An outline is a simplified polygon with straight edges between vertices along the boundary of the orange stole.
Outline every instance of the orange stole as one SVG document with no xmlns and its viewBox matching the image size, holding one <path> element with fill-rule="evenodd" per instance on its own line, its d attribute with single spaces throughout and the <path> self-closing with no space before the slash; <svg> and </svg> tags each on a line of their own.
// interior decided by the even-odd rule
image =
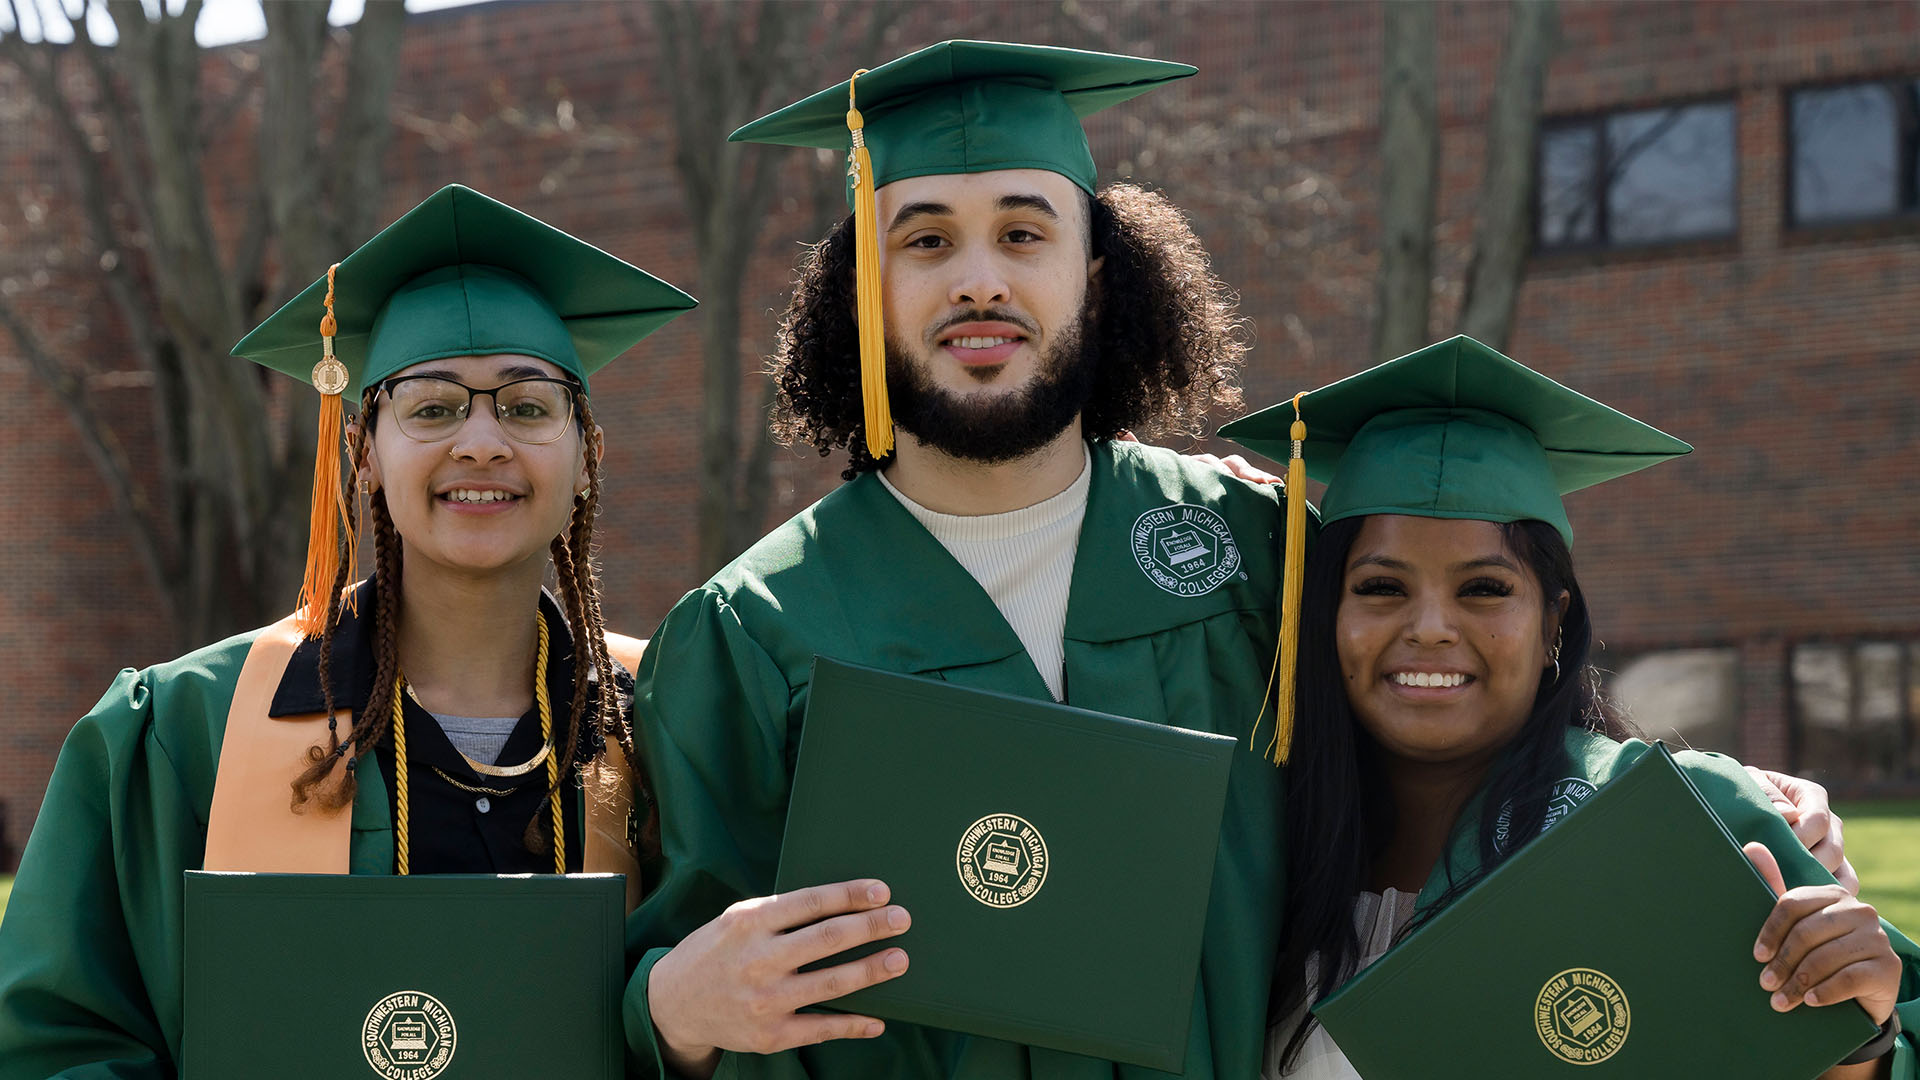
<svg viewBox="0 0 1920 1080">
<path fill-rule="evenodd" d="M 329 812 L 311 804 L 297 813 L 292 806 L 291 785 L 305 768 L 308 748 L 326 743 L 325 712 L 270 718 L 270 705 L 301 636 L 292 615 L 263 630 L 250 648 L 237 682 L 222 743 L 208 823 L 204 870 L 338 874 L 349 872 L 352 807 Z M 643 890 L 638 859 L 628 840 L 628 820 L 633 808 L 633 772 L 617 742 L 586 769 L 583 868 L 588 873 L 624 873 L 628 911 L 636 907 Z M 608 653 L 630 671 L 636 671 L 646 640 L 607 634 Z M 343 741 L 351 731 L 351 711 L 337 710 Z"/>
</svg>

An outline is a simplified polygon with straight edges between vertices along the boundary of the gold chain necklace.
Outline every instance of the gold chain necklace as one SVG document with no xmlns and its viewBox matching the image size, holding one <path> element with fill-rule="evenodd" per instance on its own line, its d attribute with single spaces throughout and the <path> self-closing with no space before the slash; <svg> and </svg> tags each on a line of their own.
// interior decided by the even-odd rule
<svg viewBox="0 0 1920 1080">
<path fill-rule="evenodd" d="M 455 747 L 465 763 L 477 774 L 501 778 L 511 778 L 526 775 L 547 760 L 552 751 L 551 741 L 543 741 L 541 748 L 533 757 L 518 765 L 504 767 L 477 761 Z M 431 712 L 418 696 L 410 682 L 401 675 L 400 680 L 407 696 L 424 711 Z"/>
<path fill-rule="evenodd" d="M 549 804 L 553 836 L 554 874 L 566 873 L 565 837 L 561 793 L 558 786 L 560 755 L 551 753 L 553 734 L 547 675 L 549 655 L 549 634 L 544 618 L 536 616 L 538 635 L 535 696 L 540 718 L 543 743 L 543 753 L 519 771 L 528 771 L 544 757 L 548 766 Z M 408 756 L 403 713 L 403 686 L 410 690 L 404 678 L 396 672 L 391 698 L 392 727 L 395 747 L 396 798 L 395 802 L 396 870 L 398 875 L 407 876 L 410 870 Z"/>
<path fill-rule="evenodd" d="M 467 784 L 438 766 L 430 765 L 429 769 L 443 781 L 457 789 L 473 794 L 495 797 L 503 797 L 511 795 L 518 791 L 518 787 L 498 788 L 479 785 Z"/>
</svg>

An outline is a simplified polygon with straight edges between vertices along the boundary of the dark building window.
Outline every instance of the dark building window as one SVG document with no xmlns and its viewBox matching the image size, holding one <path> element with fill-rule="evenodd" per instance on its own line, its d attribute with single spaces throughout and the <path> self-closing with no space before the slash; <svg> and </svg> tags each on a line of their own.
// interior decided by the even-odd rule
<svg viewBox="0 0 1920 1080">
<path fill-rule="evenodd" d="M 1735 193 L 1736 163 L 1734 112 L 1731 102 L 1709 102 L 1551 121 L 1543 126 L 1539 153 L 1535 240 L 1540 250 L 1639 245 L 1732 235 L 1736 227 Z"/>
<path fill-rule="evenodd" d="M 1790 665 L 1796 768 L 1815 776 L 1851 783 L 1887 783 L 1920 778 L 1920 640 L 1864 640 L 1855 642 L 1807 644 L 1793 648 Z"/>
<path fill-rule="evenodd" d="M 1887 218 L 1920 211 L 1920 79 L 1902 79 L 1796 90 L 1789 95 L 1789 117 L 1792 152 L 1790 178 L 1790 220 L 1795 225 L 1817 225 Z"/>
</svg>

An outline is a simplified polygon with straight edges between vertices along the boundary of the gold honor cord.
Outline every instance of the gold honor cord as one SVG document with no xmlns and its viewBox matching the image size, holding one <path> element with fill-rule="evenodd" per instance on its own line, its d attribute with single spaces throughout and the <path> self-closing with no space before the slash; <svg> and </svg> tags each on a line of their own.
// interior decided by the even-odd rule
<svg viewBox="0 0 1920 1080">
<path fill-rule="evenodd" d="M 410 872 L 408 755 L 403 716 L 403 695 L 404 677 L 396 675 L 391 703 L 395 753 L 395 831 L 396 873 L 406 877 Z M 552 744 L 552 717 L 547 682 L 549 655 L 549 634 L 544 618 L 537 617 L 538 636 L 535 697 L 540 719 L 543 744 L 550 751 Z M 560 754 L 546 753 L 550 793 L 549 804 L 552 825 L 555 874 L 566 874 L 566 865 L 562 793 L 559 789 Z"/>
</svg>

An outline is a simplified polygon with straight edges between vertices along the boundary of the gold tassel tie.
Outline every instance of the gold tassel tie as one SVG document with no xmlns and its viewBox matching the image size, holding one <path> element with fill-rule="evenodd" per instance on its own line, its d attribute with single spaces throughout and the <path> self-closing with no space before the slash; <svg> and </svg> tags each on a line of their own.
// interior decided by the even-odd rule
<svg viewBox="0 0 1920 1080">
<path fill-rule="evenodd" d="M 855 106 L 855 83 L 868 69 L 860 69 L 849 79 L 849 108 L 847 119 L 852 141 L 847 175 L 854 181 L 854 208 L 856 298 L 860 366 L 864 408 L 865 439 L 869 454 L 878 461 L 893 453 L 894 444 L 893 427 L 887 390 L 885 346 L 874 179 L 870 156 L 864 141 L 864 118 Z"/>
<path fill-rule="evenodd" d="M 1287 468 L 1283 580 L 1276 654 L 1266 697 L 1275 703 L 1275 732 L 1264 753 L 1275 765 L 1284 765 L 1289 760 L 1296 715 L 1295 691 L 1304 575 L 1306 520 L 1306 477 L 1302 450 L 1307 431 L 1299 413 L 1304 391 L 1293 398 L 1296 417 L 1290 429 L 1291 452 Z M 1250 735 L 1257 734 L 1265 709 L 1265 702 Z"/>
<path fill-rule="evenodd" d="M 397 672 L 392 697 L 392 724 L 395 752 L 395 832 L 396 874 L 407 877 L 410 871 L 408 755 L 403 714 L 403 688 L 407 681 Z M 543 746 L 552 747 L 553 723 L 547 681 L 550 648 L 549 632 L 543 617 L 537 616 L 538 638 L 536 666 L 535 698 L 540 718 Z M 549 753 L 548 760 L 549 804 L 553 836 L 554 874 L 566 874 L 565 836 L 562 793 L 559 789 L 560 753 Z"/>
<path fill-rule="evenodd" d="M 325 312 L 320 324 L 323 357 L 312 369 L 311 381 L 322 396 L 317 427 L 314 478 L 310 510 L 309 540 L 295 626 L 307 638 L 324 634 L 332 584 L 340 553 L 342 525 L 350 517 L 342 481 L 344 413 L 343 395 L 350 383 L 350 372 L 333 352 L 337 323 L 334 312 L 336 263 L 327 270 L 327 289 L 324 300 Z M 349 565 L 357 563 L 357 535 L 347 534 Z"/>
</svg>

